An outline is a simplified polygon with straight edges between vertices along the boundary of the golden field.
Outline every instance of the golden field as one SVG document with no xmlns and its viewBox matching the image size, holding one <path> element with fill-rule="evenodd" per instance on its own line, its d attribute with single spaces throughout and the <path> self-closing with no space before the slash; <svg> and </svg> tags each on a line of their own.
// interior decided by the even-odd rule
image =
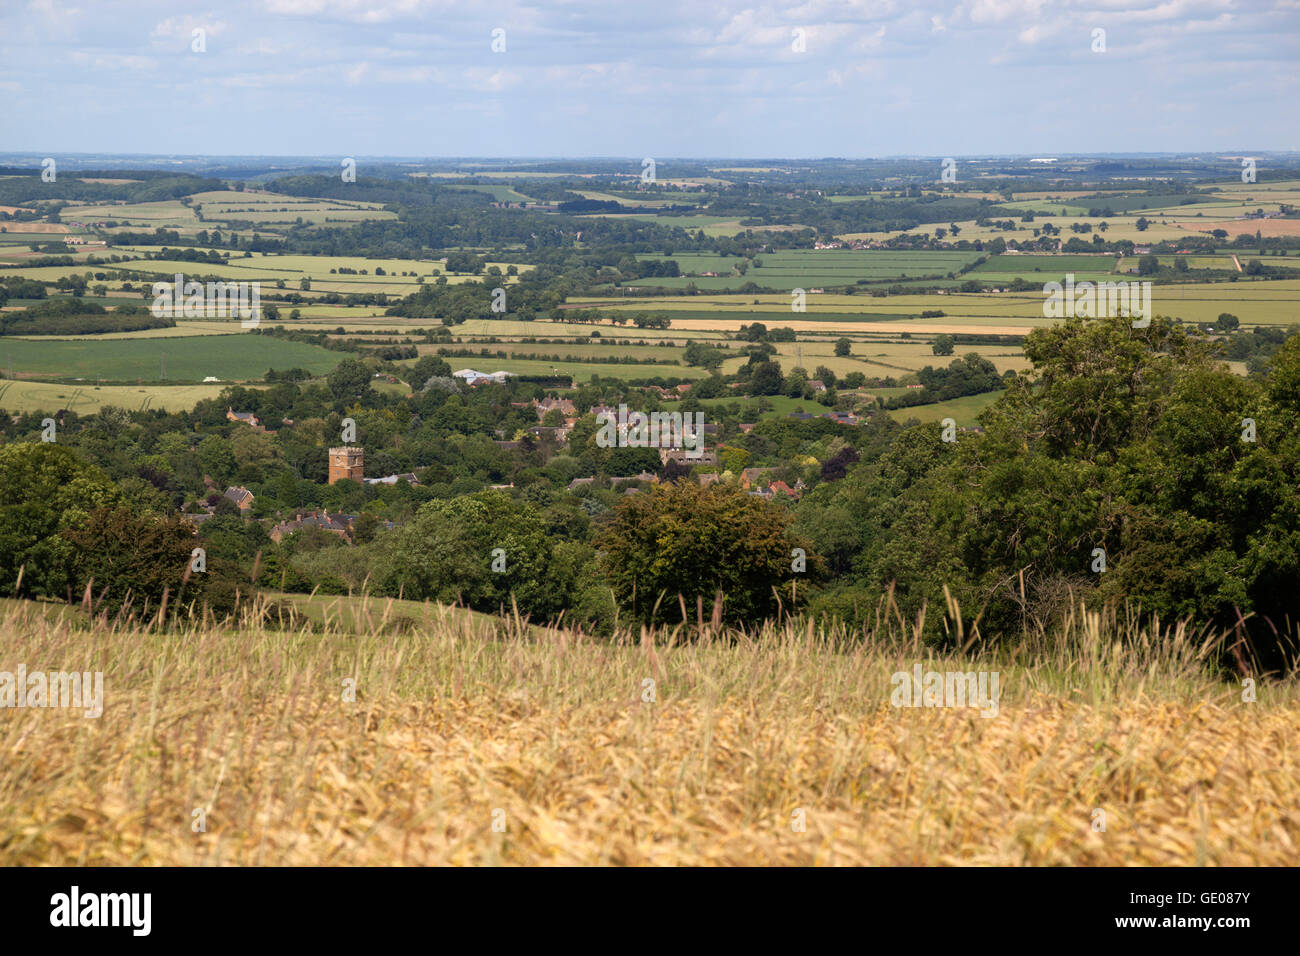
<svg viewBox="0 0 1300 956">
<path fill-rule="evenodd" d="M 0 864 L 71 865 L 1294 865 L 1300 858 L 1300 763 L 1295 746 L 1300 700 L 1295 679 L 1260 683 L 1257 703 L 1243 703 L 1239 683 L 1214 676 L 1205 667 L 1211 648 L 1188 635 L 1082 609 L 1052 633 L 1026 636 L 1020 650 L 970 658 L 931 656 L 898 620 L 859 635 L 793 623 L 747 635 L 711 633 L 685 644 L 679 631 L 631 634 L 613 641 L 451 612 L 401 620 L 381 601 L 370 604 L 365 631 L 267 629 L 251 619 L 230 630 L 186 622 L 167 632 L 86 620 L 81 612 L 5 602 L 1 669 L 104 671 L 105 709 L 97 720 L 66 709 L 7 710 L 0 719 Z M 920 662 L 926 670 L 998 670 L 1002 701 L 993 718 L 965 708 L 906 709 L 890 706 L 890 676 Z"/>
</svg>

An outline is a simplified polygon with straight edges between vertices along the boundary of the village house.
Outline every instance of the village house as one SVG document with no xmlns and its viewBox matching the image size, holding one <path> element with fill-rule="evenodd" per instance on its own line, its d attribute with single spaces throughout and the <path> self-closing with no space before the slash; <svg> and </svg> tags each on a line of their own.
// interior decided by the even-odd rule
<svg viewBox="0 0 1300 956">
<path fill-rule="evenodd" d="M 256 430 L 265 432 L 265 429 L 253 413 L 243 412 L 237 412 L 228 407 L 227 420 L 246 424 Z"/>
<path fill-rule="evenodd" d="M 248 489 L 241 486 L 227 488 L 223 497 L 229 500 L 237 506 L 242 514 L 253 508 L 254 496 Z"/>
<path fill-rule="evenodd" d="M 765 468 L 756 467 L 743 469 L 740 474 L 740 482 L 742 490 L 748 490 L 761 481 L 763 475 L 773 470 L 772 468 Z"/>
<path fill-rule="evenodd" d="M 278 523 L 270 529 L 269 538 L 278 544 L 289 535 L 313 526 L 334 534 L 351 544 L 351 526 L 356 516 L 340 514 L 331 515 L 327 509 L 320 511 L 298 512 L 293 519 Z"/>
<path fill-rule="evenodd" d="M 845 411 L 833 411 L 822 414 L 822 417 L 829 419 L 839 424 L 854 425 L 858 424 L 860 420 L 854 413 Z"/>
<path fill-rule="evenodd" d="M 660 448 L 659 453 L 662 465 L 666 465 L 670 462 L 676 462 L 690 466 L 700 465 L 715 466 L 719 463 L 716 451 L 704 449 L 700 454 L 692 455 L 685 449 L 679 448 Z"/>
<path fill-rule="evenodd" d="M 566 398 L 553 398 L 547 397 L 540 401 L 534 400 L 533 404 L 536 409 L 539 421 L 543 419 L 548 412 L 557 409 L 561 411 L 566 418 L 577 414 L 577 410 L 573 400 Z"/>
</svg>

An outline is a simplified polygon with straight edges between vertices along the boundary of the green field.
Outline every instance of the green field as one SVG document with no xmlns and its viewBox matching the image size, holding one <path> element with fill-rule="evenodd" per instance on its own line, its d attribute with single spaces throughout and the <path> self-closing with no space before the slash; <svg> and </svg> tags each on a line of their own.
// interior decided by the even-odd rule
<svg viewBox="0 0 1300 956">
<path fill-rule="evenodd" d="M 994 255 L 971 272 L 979 274 L 990 273 L 1004 274 L 1008 279 L 1017 275 L 1028 276 L 1042 275 L 1053 276 L 1073 273 L 1077 275 L 1085 273 L 1107 274 L 1113 271 L 1117 256 L 1112 253 L 1094 255 L 1031 255 L 1013 254 Z"/>
<path fill-rule="evenodd" d="M 890 416 L 900 423 L 915 419 L 923 423 L 936 423 L 947 417 L 953 418 L 957 425 L 968 427 L 978 424 L 976 419 L 980 412 L 994 403 L 1003 393 L 998 391 L 958 398 L 944 402 L 888 411 Z"/>
<path fill-rule="evenodd" d="M 514 202 L 518 203 L 535 201 L 530 197 L 509 186 L 503 185 L 473 184 L 463 185 L 458 184 L 446 186 L 452 189 L 482 192 L 491 195 L 494 201 L 501 202 Z"/>
<path fill-rule="evenodd" d="M 830 409 L 813 401 L 777 395 L 772 396 L 705 399 L 699 401 L 700 406 L 706 409 L 714 409 L 738 406 L 742 409 L 742 418 L 748 422 L 755 422 L 762 418 L 784 418 L 794 412 L 805 412 L 818 416 L 827 413 Z"/>
<path fill-rule="evenodd" d="M 333 369 L 347 354 L 255 334 L 93 341 L 85 339 L 45 341 L 7 338 L 0 340 L 0 354 L 6 374 L 11 367 L 16 376 L 83 378 L 93 384 L 94 380 L 160 382 L 161 366 L 165 356 L 167 380 L 194 381 L 213 376 L 224 381 L 262 380 L 269 368 L 284 369 L 300 367 L 320 375 Z"/>
</svg>

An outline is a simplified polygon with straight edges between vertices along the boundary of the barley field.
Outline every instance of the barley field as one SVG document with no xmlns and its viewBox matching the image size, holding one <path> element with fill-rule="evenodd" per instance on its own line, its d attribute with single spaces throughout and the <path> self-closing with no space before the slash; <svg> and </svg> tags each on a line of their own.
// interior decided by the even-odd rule
<svg viewBox="0 0 1300 956">
<path fill-rule="evenodd" d="M 98 720 L 69 709 L 9 709 L 0 725 L 0 863 L 7 865 L 856 865 L 1294 865 L 1300 857 L 1300 767 L 1293 741 L 1300 708 L 1295 679 L 1260 683 L 1257 702 L 1243 703 L 1240 685 L 1207 669 L 1214 641 L 1082 608 L 1053 633 L 1026 637 L 1016 652 L 935 658 L 886 613 L 864 634 L 793 621 L 741 635 L 703 626 L 690 642 L 681 629 L 593 639 L 572 631 L 434 610 L 415 627 L 389 628 L 385 602 L 377 601 L 362 632 L 316 627 L 269 629 L 252 617 L 229 629 L 189 620 L 164 631 L 88 617 L 79 610 L 6 601 L 0 609 L 5 669 L 103 671 L 104 709 Z M 891 707 L 891 675 L 919 664 L 927 670 L 997 670 L 1002 692 L 994 717 L 970 708 Z"/>
</svg>

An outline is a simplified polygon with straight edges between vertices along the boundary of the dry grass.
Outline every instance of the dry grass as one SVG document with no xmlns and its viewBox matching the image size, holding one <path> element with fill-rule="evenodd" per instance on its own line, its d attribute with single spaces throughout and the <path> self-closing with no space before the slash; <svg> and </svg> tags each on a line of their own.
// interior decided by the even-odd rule
<svg viewBox="0 0 1300 956">
<path fill-rule="evenodd" d="M 231 864 L 1125 864 L 1295 865 L 1300 837 L 1300 767 L 1293 741 L 1300 705 L 1294 680 L 1261 685 L 1258 703 L 1242 703 L 1239 686 L 1216 679 L 1205 668 L 1207 649 L 1182 632 L 1146 632 L 1134 624 L 1081 613 L 1035 648 L 1032 668 L 1015 655 L 945 662 L 884 626 L 863 641 L 792 625 L 734 639 L 676 643 L 672 632 L 613 643 L 506 622 L 447 616 L 405 633 L 277 632 L 255 626 L 160 633 L 78 624 L 74 615 L 42 613 L 14 601 L 4 607 L 2 669 L 104 670 L 105 711 L 98 720 L 67 710 L 10 710 L 0 725 L 0 864 L 168 865 Z M 967 709 L 896 709 L 890 705 L 890 676 L 920 660 L 927 670 L 999 669 L 1003 698 L 996 718 Z M 206 832 L 191 831 L 195 807 L 206 812 Z M 1105 833 L 1091 828 L 1095 809 L 1106 811 Z M 642 700 L 645 679 L 655 680 L 656 702 Z M 343 700 L 347 678 L 356 679 L 356 702 Z M 801 808 L 807 830 L 791 826 Z"/>
</svg>

